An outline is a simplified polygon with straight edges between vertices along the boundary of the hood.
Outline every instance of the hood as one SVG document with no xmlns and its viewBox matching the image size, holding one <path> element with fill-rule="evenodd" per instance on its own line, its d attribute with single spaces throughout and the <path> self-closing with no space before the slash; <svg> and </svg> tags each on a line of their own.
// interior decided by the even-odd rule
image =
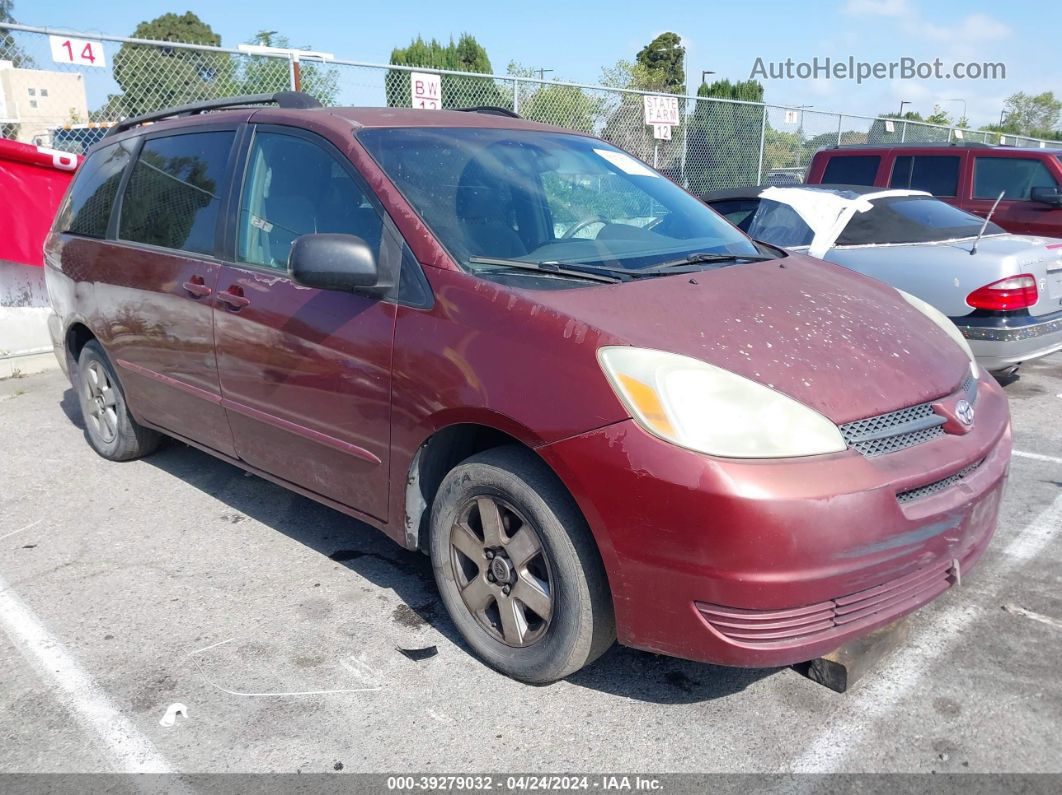
<svg viewBox="0 0 1062 795">
<path fill-rule="evenodd" d="M 618 343 L 667 351 L 695 358 L 771 387 L 790 396 L 839 424 L 939 398 L 956 390 L 968 370 L 968 358 L 943 330 L 908 304 L 892 287 L 837 266 L 797 254 L 784 259 L 591 288 L 534 292 L 535 301 L 599 330 Z"/>
</svg>

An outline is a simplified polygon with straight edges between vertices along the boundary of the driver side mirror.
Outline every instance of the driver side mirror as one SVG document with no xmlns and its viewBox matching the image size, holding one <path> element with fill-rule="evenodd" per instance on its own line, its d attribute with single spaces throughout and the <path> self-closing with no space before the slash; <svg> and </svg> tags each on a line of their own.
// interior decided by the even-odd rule
<svg viewBox="0 0 1062 795">
<path fill-rule="evenodd" d="M 387 292 L 392 286 L 389 279 L 382 279 L 375 254 L 370 247 L 362 238 L 347 234 L 319 233 L 300 236 L 293 242 L 289 253 L 288 270 L 294 282 L 304 286 L 322 289 L 363 293 L 373 295 L 380 295 Z"/>
<path fill-rule="evenodd" d="M 1053 187 L 1041 186 L 1039 187 L 1033 187 L 1030 192 L 1030 200 L 1055 207 L 1062 207 L 1062 194 L 1058 187 Z"/>
</svg>

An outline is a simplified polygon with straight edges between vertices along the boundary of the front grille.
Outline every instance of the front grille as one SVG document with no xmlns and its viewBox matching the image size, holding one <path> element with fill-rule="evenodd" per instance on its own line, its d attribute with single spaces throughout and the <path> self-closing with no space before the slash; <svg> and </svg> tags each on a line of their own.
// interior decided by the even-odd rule
<svg viewBox="0 0 1062 795">
<path fill-rule="evenodd" d="M 945 433 L 942 427 L 946 422 L 945 418 L 934 411 L 931 401 L 873 417 L 854 421 L 840 426 L 841 433 L 849 447 L 856 450 L 866 457 L 874 457 L 901 450 L 935 439 Z M 978 380 L 972 373 L 968 373 L 958 387 L 972 407 L 976 401 Z"/>
<path fill-rule="evenodd" d="M 908 448 L 931 440 L 944 434 L 942 427 L 946 420 L 934 412 L 930 403 L 924 403 L 874 417 L 854 421 L 840 426 L 841 433 L 849 446 L 868 458 Z"/>
<path fill-rule="evenodd" d="M 897 493 L 897 499 L 902 505 L 943 491 L 962 480 L 978 469 L 983 463 L 985 459 L 981 460 L 967 466 L 950 476 L 926 485 L 913 489 Z"/>
<path fill-rule="evenodd" d="M 950 561 L 914 572 L 885 584 L 809 606 L 779 610 L 752 610 L 727 607 L 697 602 L 696 607 L 704 619 L 721 635 L 740 644 L 756 646 L 787 645 L 797 640 L 811 642 L 897 616 L 925 604 L 946 590 L 955 582 Z"/>
</svg>

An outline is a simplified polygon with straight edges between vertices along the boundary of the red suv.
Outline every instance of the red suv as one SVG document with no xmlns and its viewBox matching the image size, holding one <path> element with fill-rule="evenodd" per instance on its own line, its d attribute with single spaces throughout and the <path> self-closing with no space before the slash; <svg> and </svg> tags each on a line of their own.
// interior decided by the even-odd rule
<svg viewBox="0 0 1062 795">
<path fill-rule="evenodd" d="M 405 547 L 429 552 L 443 603 L 469 646 L 493 667 L 525 681 L 546 682 L 565 676 L 601 654 L 614 640 L 656 652 L 730 665 L 772 666 L 815 658 L 916 608 L 948 589 L 980 557 L 993 532 L 1011 449 L 1007 401 L 949 321 L 920 300 L 843 268 L 755 243 L 678 186 L 630 155 L 593 137 L 522 120 L 502 111 L 322 108 L 300 93 L 201 104 L 123 122 L 92 150 L 65 199 L 45 248 L 55 348 L 79 396 L 89 443 L 103 456 L 117 461 L 146 455 L 169 435 L 373 525 Z"/>
<path fill-rule="evenodd" d="M 807 183 L 865 185 L 926 191 L 955 206 L 984 217 L 1000 201 L 991 219 L 1008 232 L 1062 238 L 1062 149 L 1036 149 L 968 143 L 962 144 L 862 145 L 832 147 L 816 152 L 808 170 Z"/>
</svg>

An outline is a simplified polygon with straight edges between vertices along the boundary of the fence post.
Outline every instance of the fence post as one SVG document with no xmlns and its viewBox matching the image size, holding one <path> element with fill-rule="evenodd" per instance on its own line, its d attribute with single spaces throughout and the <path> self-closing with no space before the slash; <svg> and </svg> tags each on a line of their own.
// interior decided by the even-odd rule
<svg viewBox="0 0 1062 795">
<path fill-rule="evenodd" d="M 298 90 L 298 82 L 296 71 L 296 63 L 294 53 L 288 53 L 289 63 L 289 82 L 290 90 L 294 91 Z"/>
<path fill-rule="evenodd" d="M 520 82 L 519 78 L 514 77 L 513 80 L 514 91 L 513 98 L 513 112 L 519 114 L 520 104 L 519 106 L 520 86 Z"/>
<path fill-rule="evenodd" d="M 841 146 L 841 131 L 843 119 L 843 115 L 838 114 L 837 137 L 837 147 Z"/>
<path fill-rule="evenodd" d="M 762 183 L 763 173 L 763 165 L 765 138 L 765 132 L 767 117 L 767 107 L 764 103 L 762 107 L 761 127 L 760 134 L 758 164 L 758 172 L 756 184 L 758 185 Z"/>
<path fill-rule="evenodd" d="M 905 142 L 906 133 L 907 129 L 907 123 L 908 122 L 904 121 L 901 133 L 901 143 Z"/>
</svg>

